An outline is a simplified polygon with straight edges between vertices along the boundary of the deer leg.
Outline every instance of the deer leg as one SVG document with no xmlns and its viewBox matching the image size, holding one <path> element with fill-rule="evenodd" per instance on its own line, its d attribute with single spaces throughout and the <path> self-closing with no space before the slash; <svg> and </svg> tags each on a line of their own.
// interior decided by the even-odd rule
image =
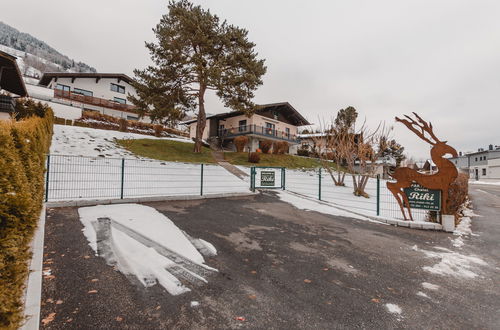
<svg viewBox="0 0 500 330">
<path fill-rule="evenodd" d="M 404 210 L 404 208 L 402 200 L 400 194 L 401 194 L 401 190 L 396 186 L 392 183 L 388 182 L 390 183 L 387 183 L 387 187 L 391 192 L 397 201 L 400 207 L 400 208 L 405 220 L 407 220 L 406 213 Z"/>
<path fill-rule="evenodd" d="M 411 208 L 408 198 L 408 197 L 404 192 L 402 193 L 404 202 L 406 204 L 408 211 L 408 212 L 410 219 L 411 220 L 413 221 L 412 213 L 411 212 Z"/>
</svg>

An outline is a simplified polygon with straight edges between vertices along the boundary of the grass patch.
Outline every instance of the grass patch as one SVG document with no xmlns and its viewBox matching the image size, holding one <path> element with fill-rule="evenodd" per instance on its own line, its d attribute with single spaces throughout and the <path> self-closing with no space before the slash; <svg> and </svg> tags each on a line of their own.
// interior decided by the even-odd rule
<svg viewBox="0 0 500 330">
<path fill-rule="evenodd" d="M 194 163 L 215 163 L 209 148 L 203 147 L 201 153 L 194 153 L 193 151 L 194 143 L 186 143 L 177 141 L 154 139 L 125 139 L 123 140 L 117 140 L 117 143 L 128 150 L 139 156 L 166 161 L 170 161 Z"/>
<path fill-rule="evenodd" d="M 244 152 L 240 153 L 234 152 L 226 152 L 224 155 L 226 160 L 230 163 L 235 165 L 254 166 L 268 166 L 285 167 L 290 169 L 303 168 L 317 168 L 321 166 L 319 161 L 316 159 L 308 158 L 285 154 L 280 155 L 272 154 L 260 154 L 260 162 L 256 164 L 248 162 L 248 153 Z"/>
<path fill-rule="evenodd" d="M 193 144 L 178 141 L 155 139 L 126 139 L 124 140 L 116 140 L 119 145 L 139 156 L 166 161 L 172 161 L 192 163 L 215 163 L 209 148 L 203 147 L 201 153 L 193 153 Z M 309 158 L 285 154 L 280 155 L 272 154 L 260 154 L 261 160 L 256 164 L 248 162 L 248 153 L 244 152 L 240 153 L 234 152 L 224 152 L 225 160 L 234 165 L 255 166 L 268 166 L 285 167 L 290 169 L 307 168 L 317 168 L 321 166 L 319 160 L 313 158 Z M 332 163 L 332 168 L 336 165 Z"/>
</svg>

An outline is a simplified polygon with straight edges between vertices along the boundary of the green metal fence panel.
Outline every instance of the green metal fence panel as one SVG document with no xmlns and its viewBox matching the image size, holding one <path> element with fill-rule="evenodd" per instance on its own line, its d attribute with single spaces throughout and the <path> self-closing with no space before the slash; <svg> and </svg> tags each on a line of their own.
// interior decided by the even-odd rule
<svg viewBox="0 0 500 330">
<path fill-rule="evenodd" d="M 318 178 L 319 182 L 318 193 L 318 199 L 320 200 L 322 199 L 321 194 L 322 190 L 321 186 L 322 188 L 322 168 L 319 168 L 318 172 L 319 172 Z"/>
</svg>

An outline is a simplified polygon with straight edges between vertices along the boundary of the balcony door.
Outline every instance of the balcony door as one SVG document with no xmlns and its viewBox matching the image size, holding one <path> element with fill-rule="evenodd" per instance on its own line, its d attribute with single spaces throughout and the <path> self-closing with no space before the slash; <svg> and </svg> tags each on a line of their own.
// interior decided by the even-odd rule
<svg viewBox="0 0 500 330">
<path fill-rule="evenodd" d="M 240 120 L 239 123 L 238 131 L 240 132 L 244 132 L 247 131 L 247 120 Z"/>
<path fill-rule="evenodd" d="M 267 122 L 266 123 L 266 134 L 269 135 L 273 135 L 274 137 L 275 133 L 275 124 Z"/>
</svg>

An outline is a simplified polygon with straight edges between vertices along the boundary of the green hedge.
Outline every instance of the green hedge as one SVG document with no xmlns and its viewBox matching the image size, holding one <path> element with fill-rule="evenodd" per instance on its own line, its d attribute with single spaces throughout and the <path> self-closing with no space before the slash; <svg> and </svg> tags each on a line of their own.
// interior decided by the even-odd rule
<svg viewBox="0 0 500 330">
<path fill-rule="evenodd" d="M 43 118 L 33 116 L 20 121 L 0 121 L 0 328 L 17 328 L 22 320 L 22 296 L 25 282 L 28 271 L 28 262 L 30 258 L 29 245 L 36 227 L 43 203 L 44 189 L 45 156 L 49 149 L 53 131 L 53 114 L 51 109 L 47 109 Z"/>
</svg>

